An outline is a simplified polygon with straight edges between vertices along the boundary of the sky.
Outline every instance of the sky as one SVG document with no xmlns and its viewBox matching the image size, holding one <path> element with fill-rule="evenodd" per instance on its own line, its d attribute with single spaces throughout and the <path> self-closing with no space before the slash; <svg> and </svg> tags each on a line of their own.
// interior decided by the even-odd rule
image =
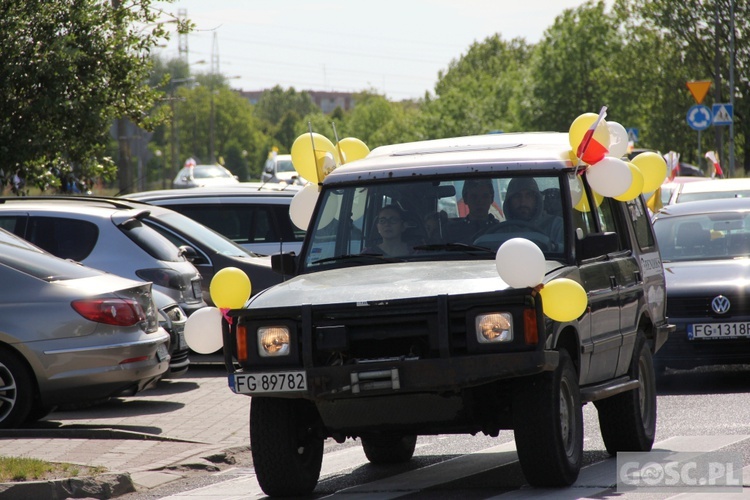
<svg viewBox="0 0 750 500">
<path fill-rule="evenodd" d="M 518 37 L 535 44 L 564 10 L 583 5 L 583 0 L 285 0 L 176 0 L 172 3 L 159 2 L 155 5 L 175 14 L 184 13 L 197 27 L 187 38 L 187 59 L 193 73 L 219 73 L 224 75 L 232 88 L 250 91 L 267 89 L 278 85 L 285 89 L 349 92 L 373 91 L 395 101 L 422 98 L 426 92 L 433 93 L 439 72 L 447 70 L 451 62 L 465 54 L 473 43 L 480 43 L 496 33 L 505 41 Z M 178 37 L 174 32 L 167 45 L 156 52 L 166 60 L 180 57 Z"/>
</svg>

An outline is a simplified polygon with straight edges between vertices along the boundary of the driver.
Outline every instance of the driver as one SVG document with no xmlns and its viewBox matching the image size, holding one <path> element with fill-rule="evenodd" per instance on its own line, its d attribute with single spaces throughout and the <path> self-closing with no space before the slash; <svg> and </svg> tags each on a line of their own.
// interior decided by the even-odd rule
<svg viewBox="0 0 750 500">
<path fill-rule="evenodd" d="M 506 219 L 506 226 L 517 226 L 522 225 L 527 226 L 532 230 L 546 235 L 557 246 L 561 245 L 563 241 L 564 227 L 562 217 L 548 214 L 544 212 L 544 200 L 535 179 L 528 177 L 516 177 L 509 182 L 503 208 Z"/>
</svg>

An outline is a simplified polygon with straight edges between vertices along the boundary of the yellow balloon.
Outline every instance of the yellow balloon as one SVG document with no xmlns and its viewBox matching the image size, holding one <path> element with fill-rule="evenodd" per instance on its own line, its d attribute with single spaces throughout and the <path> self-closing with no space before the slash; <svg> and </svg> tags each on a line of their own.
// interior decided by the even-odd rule
<svg viewBox="0 0 750 500">
<path fill-rule="evenodd" d="M 584 113 L 576 118 L 569 128 L 569 140 L 573 153 L 577 154 L 578 148 L 585 134 L 598 117 L 597 113 Z M 593 137 L 601 144 L 607 147 L 610 142 L 610 135 L 608 126 L 605 120 L 602 119 L 595 129 Z"/>
<path fill-rule="evenodd" d="M 666 162 L 662 156 L 658 153 L 649 151 L 641 153 L 634 157 L 631 161 L 642 173 L 644 181 L 642 192 L 646 193 L 654 191 L 661 186 L 667 175 L 667 167 Z"/>
<path fill-rule="evenodd" d="M 246 273 L 240 269 L 235 267 L 226 267 L 217 272 L 212 278 L 209 289 L 211 298 L 217 308 L 224 309 L 238 309 L 243 307 L 250 296 L 252 288 L 250 280 Z"/>
<path fill-rule="evenodd" d="M 591 208 L 589 201 L 584 192 L 581 197 L 579 201 L 575 204 L 574 208 L 581 212 L 590 212 Z M 603 200 L 604 196 L 596 192 L 593 192 L 594 197 L 594 201 L 597 207 L 600 206 Z"/>
<path fill-rule="evenodd" d="M 585 291 L 581 285 L 577 282 L 567 278 L 558 278 L 544 285 L 540 292 L 544 314 L 554 321 L 565 322 L 571 321 L 581 316 L 584 312 L 587 306 L 587 296 Z"/>
<path fill-rule="evenodd" d="M 331 170 L 330 165 L 330 158 L 337 158 L 336 148 L 330 140 L 320 134 L 314 133 L 306 133 L 299 136 L 294 142 L 291 149 L 292 162 L 295 169 L 300 176 L 310 182 L 317 183 L 321 182 L 327 174 L 326 170 Z"/>
<path fill-rule="evenodd" d="M 643 175 L 640 171 L 640 169 L 631 162 L 626 162 L 631 172 L 632 178 L 631 184 L 626 192 L 621 195 L 613 197 L 617 200 L 622 201 L 629 201 L 634 199 L 640 195 L 643 191 L 643 186 L 644 180 Z"/>
<path fill-rule="evenodd" d="M 366 157 L 370 151 L 366 144 L 360 140 L 352 137 L 348 137 L 340 140 L 337 144 L 337 149 L 340 149 L 343 154 L 343 157 L 341 163 L 348 163 Z"/>
</svg>

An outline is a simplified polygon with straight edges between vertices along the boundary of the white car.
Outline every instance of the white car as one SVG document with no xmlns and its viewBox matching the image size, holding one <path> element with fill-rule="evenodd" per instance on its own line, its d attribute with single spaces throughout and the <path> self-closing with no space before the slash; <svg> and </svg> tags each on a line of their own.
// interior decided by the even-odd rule
<svg viewBox="0 0 750 500">
<path fill-rule="evenodd" d="M 304 185 L 308 183 L 306 180 L 299 176 L 293 165 L 291 155 L 289 154 L 280 154 L 268 158 L 265 164 L 261 179 L 264 182 L 280 183 Z"/>
<path fill-rule="evenodd" d="M 721 179 L 705 180 L 698 182 L 682 183 L 672 194 L 670 203 L 683 203 L 683 202 L 725 198 L 745 198 L 750 197 L 750 178 L 729 178 L 727 179 Z"/>
<path fill-rule="evenodd" d="M 173 188 L 192 188 L 202 186 L 211 186 L 234 185 L 239 184 L 238 178 L 232 174 L 229 170 L 222 166 L 217 164 L 200 164 L 198 165 L 187 165 L 180 170 L 173 181 Z"/>
</svg>

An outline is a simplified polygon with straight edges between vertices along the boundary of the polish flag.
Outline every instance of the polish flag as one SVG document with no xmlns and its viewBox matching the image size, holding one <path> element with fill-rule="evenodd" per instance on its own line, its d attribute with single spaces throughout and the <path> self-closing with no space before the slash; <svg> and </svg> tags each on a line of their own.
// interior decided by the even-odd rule
<svg viewBox="0 0 750 500">
<path fill-rule="evenodd" d="M 723 171 L 720 165 L 719 161 L 718 156 L 715 151 L 708 151 L 705 155 L 706 158 L 710 160 L 713 164 L 714 168 L 714 174 L 710 177 L 716 177 L 723 178 Z"/>
<path fill-rule="evenodd" d="M 603 159 L 608 151 L 608 145 L 601 144 L 594 136 L 597 127 L 605 117 L 607 107 L 603 105 L 597 118 L 585 134 L 577 149 L 576 156 L 581 159 L 584 163 L 591 165 Z"/>
</svg>

